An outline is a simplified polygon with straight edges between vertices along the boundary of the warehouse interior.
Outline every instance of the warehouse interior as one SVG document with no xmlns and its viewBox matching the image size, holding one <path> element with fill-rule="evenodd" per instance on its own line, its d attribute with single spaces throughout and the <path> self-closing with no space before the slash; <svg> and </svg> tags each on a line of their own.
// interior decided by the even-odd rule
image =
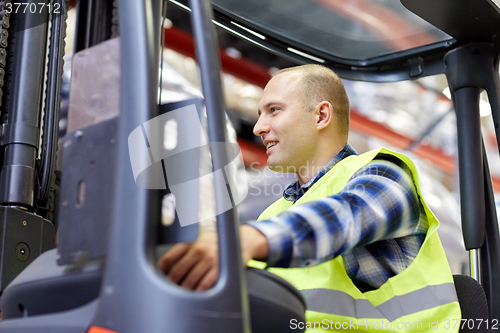
<svg viewBox="0 0 500 333">
<path fill-rule="evenodd" d="M 56 0 L 67 6 L 65 15 L 51 15 L 42 49 L 44 53 L 40 110 L 37 141 L 3 130 L 2 145 L 20 143 L 40 146 L 31 169 L 38 169 L 31 201 L 11 203 L 6 198 L 14 197 L 18 171 L 10 171 L 14 180 L 0 179 L 9 185 L 0 187 L 0 200 L 6 208 L 5 218 L 19 219 L 11 211 L 40 216 L 42 226 L 36 230 L 37 246 L 15 239 L 18 263 L 10 268 L 8 259 L 1 259 L 7 273 L 1 281 L 1 308 L 0 333 L 27 331 L 56 332 L 118 333 L 131 321 L 112 322 L 116 312 L 133 311 L 127 300 L 136 296 L 138 306 L 151 312 L 139 318 L 156 315 L 164 305 L 170 313 L 164 317 L 175 322 L 174 332 L 189 332 L 206 324 L 210 333 L 224 321 L 232 328 L 251 320 L 251 326 L 273 331 L 277 325 L 265 316 L 266 306 L 258 314 L 267 319 L 264 324 L 248 314 L 268 294 L 277 301 L 273 309 L 280 310 L 291 292 L 294 315 L 306 306 L 299 292 L 279 281 L 250 270 L 248 295 L 242 271 L 230 264 L 239 263 L 229 236 L 234 228 L 221 223 L 216 180 L 206 176 L 217 162 L 215 150 L 199 150 L 184 168 L 200 176 L 190 187 L 189 224 L 184 225 L 182 196 L 175 194 L 163 160 L 156 175 L 134 169 L 148 163 L 134 161 L 133 149 L 153 160 L 155 143 L 149 141 L 146 121 L 130 132 L 127 163 L 116 158 L 126 153 L 119 138 L 124 130 L 124 100 L 130 101 L 130 109 L 141 104 L 134 99 L 158 103 L 149 109 L 164 114 L 193 103 L 200 119 L 201 131 L 175 124 L 190 144 L 210 136 L 210 104 L 206 96 L 201 51 L 193 18 L 196 10 L 185 0 L 154 1 L 120 7 L 126 1 L 80 0 Z M 484 164 L 484 191 L 492 194 L 482 199 L 488 224 L 484 244 L 472 249 L 465 235 L 472 227 L 464 221 L 464 201 L 475 195 L 475 191 L 464 199 L 463 171 L 464 157 L 459 157 L 461 135 L 453 89 L 448 88 L 449 74 L 440 63 L 450 51 L 479 42 L 500 45 L 496 33 L 488 40 L 480 22 L 481 39 L 460 30 L 440 30 L 416 16 L 409 20 L 405 13 L 413 1 L 359 0 L 278 1 L 264 5 L 258 0 L 241 3 L 229 0 L 198 1 L 206 5 L 199 11 L 212 9 L 225 110 L 222 115 L 231 159 L 232 184 L 225 184 L 236 196 L 231 198 L 237 225 L 255 221 L 267 207 L 282 197 L 287 186 L 297 179 L 297 175 L 273 172 L 266 166 L 268 155 L 260 137 L 253 134 L 264 89 L 277 70 L 306 63 L 318 63 L 338 71 L 350 101 L 349 143 L 359 154 L 382 147 L 410 156 L 418 169 L 422 197 L 441 223 L 438 232 L 453 275 L 470 275 L 485 287 L 490 316 L 500 310 L 492 296 L 499 266 L 496 216 L 500 209 L 500 162 L 497 115 L 491 91 L 481 88 L 478 104 L 479 122 L 477 136 L 484 146 L 479 154 Z M 178 242 L 194 242 L 204 231 L 217 231 L 228 253 L 221 262 L 222 277 L 212 290 L 200 296 L 171 287 L 155 262 Z M 52 150 L 53 172 L 44 187 L 45 158 L 50 115 L 45 109 L 51 102 L 61 108 L 55 120 L 57 153 Z M 137 190 L 118 209 L 120 196 L 131 188 L 120 183 L 120 169 L 130 161 Z M 137 224 L 148 224 L 132 239 L 134 225 L 116 222 L 137 202 Z M 484 27 L 500 17 L 497 1 L 484 0 L 477 13 L 496 8 L 484 21 Z M 61 77 L 57 94 L 49 89 L 54 62 L 60 55 Z M 155 332 L 171 328 L 168 323 L 147 323 L 141 320 L 129 327 L 132 333 L 145 326 Z M 14 118 L 9 97 L 1 108 L 5 128 Z M 144 135 L 147 149 L 131 145 L 133 133 Z M 169 151 L 167 123 L 161 129 L 164 149 Z M 119 260 L 129 252 L 135 255 L 129 269 Z M 274 292 L 259 290 L 269 279 L 274 281 Z M 122 96 L 124 91 L 137 83 L 135 96 Z M 172 298 L 147 302 L 155 292 Z M 424 0 L 422 16 L 429 15 L 431 4 Z M 124 59 L 142 59 L 129 62 L 130 73 L 124 73 Z M 124 27 L 122 14 L 137 18 Z M 12 75 L 7 75 L 7 87 L 17 87 Z M 60 303 L 55 294 L 62 290 L 69 290 Z M 6 65 L 7 73 L 27 64 Z M 276 23 L 277 31 L 265 30 L 268 22 Z M 239 310 L 244 314 L 226 314 L 227 307 Z M 24 226 L 39 223 L 22 216 Z M 229 291 L 238 293 L 234 300 L 226 301 Z M 118 298 L 123 304 L 107 313 Z M 7 5 L 3 4 L 3 14 L 8 26 Z M 123 79 L 134 72 L 134 84 Z M 1 159 L 9 163 L 16 159 L 7 155 Z M 131 242 L 130 249 L 120 247 L 126 240 Z M 157 78 L 154 89 L 150 89 L 151 77 Z M 498 57 L 492 69 L 498 76 Z M 37 194 L 49 192 L 37 203 Z M 129 280 L 121 278 L 133 268 Z M 16 46 L 13 32 L 8 43 Z M 438 24 L 452 24 L 432 17 Z M 6 230 L 2 244 L 9 244 Z M 361 47 L 366 42 L 374 53 Z M 227 282 L 231 273 L 236 282 Z M 252 21 L 252 14 L 262 20 Z M 478 168 L 471 163 L 467 170 Z M 301 48 L 310 38 L 315 40 Z M 294 39 L 294 31 L 302 34 Z M 345 36 L 353 42 L 345 44 Z"/>
</svg>

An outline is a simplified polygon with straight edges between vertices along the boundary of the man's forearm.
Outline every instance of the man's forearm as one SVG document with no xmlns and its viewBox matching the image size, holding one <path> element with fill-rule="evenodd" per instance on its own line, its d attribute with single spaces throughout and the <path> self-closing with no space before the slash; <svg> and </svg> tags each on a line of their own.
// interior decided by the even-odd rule
<svg viewBox="0 0 500 333">
<path fill-rule="evenodd" d="M 242 255 L 245 265 L 250 259 L 264 261 L 268 258 L 269 246 L 267 238 L 263 235 L 260 231 L 253 227 L 248 225 L 242 225 L 240 228 L 240 236 Z"/>
</svg>

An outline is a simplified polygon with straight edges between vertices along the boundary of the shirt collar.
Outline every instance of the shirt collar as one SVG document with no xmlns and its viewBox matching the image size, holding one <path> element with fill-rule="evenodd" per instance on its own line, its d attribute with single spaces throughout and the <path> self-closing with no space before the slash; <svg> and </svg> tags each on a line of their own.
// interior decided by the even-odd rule
<svg viewBox="0 0 500 333">
<path fill-rule="evenodd" d="M 338 163 L 342 160 L 349 156 L 358 154 L 350 144 L 346 144 L 342 150 L 331 160 L 328 163 L 320 172 L 307 183 L 301 186 L 299 184 L 298 180 L 289 185 L 285 190 L 283 194 L 284 199 L 291 201 L 296 201 L 302 197 L 308 189 L 316 183 L 320 178 L 334 167 Z"/>
</svg>

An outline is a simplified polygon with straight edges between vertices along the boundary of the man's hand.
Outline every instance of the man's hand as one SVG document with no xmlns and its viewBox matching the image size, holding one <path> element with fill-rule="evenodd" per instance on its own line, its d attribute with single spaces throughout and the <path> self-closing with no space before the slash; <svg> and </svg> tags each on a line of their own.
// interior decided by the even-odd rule
<svg viewBox="0 0 500 333">
<path fill-rule="evenodd" d="M 190 243 L 180 243 L 175 245 L 166 253 L 161 258 L 158 263 L 161 270 L 167 274 L 171 281 L 184 287 L 189 289 L 206 290 L 212 287 L 218 279 L 218 249 L 217 236 L 216 232 L 206 231 L 194 242 Z M 268 247 L 267 238 L 255 228 L 247 225 L 240 226 L 240 239 L 241 243 L 243 264 L 246 265 L 250 259 L 265 260 L 268 254 Z"/>
</svg>

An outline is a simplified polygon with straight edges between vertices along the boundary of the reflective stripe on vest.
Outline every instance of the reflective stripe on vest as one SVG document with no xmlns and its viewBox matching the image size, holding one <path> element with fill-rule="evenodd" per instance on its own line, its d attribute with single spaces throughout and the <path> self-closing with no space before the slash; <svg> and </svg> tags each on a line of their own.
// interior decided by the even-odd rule
<svg viewBox="0 0 500 333">
<path fill-rule="evenodd" d="M 375 318 L 373 319 L 385 318 L 391 322 L 401 317 L 449 303 L 456 302 L 455 287 L 453 283 L 443 283 L 445 284 L 427 286 L 404 295 L 396 296 L 375 307 L 366 299 L 355 299 L 350 295 L 342 291 L 329 289 L 311 289 L 301 290 L 308 306 L 308 310 L 343 316 L 357 318 Z"/>
</svg>

